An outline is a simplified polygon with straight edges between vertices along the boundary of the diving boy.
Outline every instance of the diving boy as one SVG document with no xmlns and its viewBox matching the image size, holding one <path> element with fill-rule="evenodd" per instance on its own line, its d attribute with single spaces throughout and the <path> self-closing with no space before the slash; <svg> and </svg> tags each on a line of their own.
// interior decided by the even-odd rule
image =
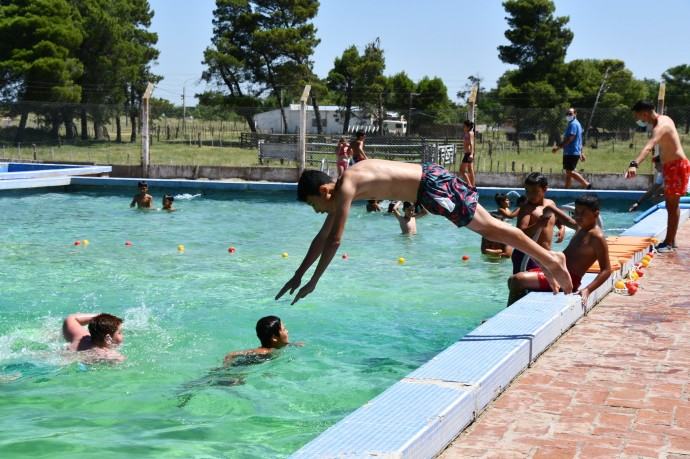
<svg viewBox="0 0 690 459">
<path fill-rule="evenodd" d="M 116 349 L 122 342 L 124 338 L 122 329 L 123 319 L 107 313 L 93 314 L 86 314 L 78 313 L 69 315 L 63 322 L 62 330 L 64 339 L 69 342 L 68 348 L 73 351 L 90 351 L 98 360 L 124 361 L 125 359 Z M 88 331 L 83 327 L 88 324 Z"/>
<path fill-rule="evenodd" d="M 603 284 L 611 274 L 608 246 L 603 231 L 597 224 L 597 220 L 600 210 L 600 200 L 596 194 L 584 194 L 575 200 L 574 219 L 554 205 L 549 204 L 545 206 L 545 212 L 550 211 L 563 223 L 576 231 L 563 253 L 565 257 L 567 270 L 571 276 L 574 292 L 582 296 L 582 304 L 586 304 L 589 294 Z M 537 268 L 526 272 L 520 272 L 511 276 L 508 280 L 509 292 L 508 307 L 526 294 L 525 290 L 548 291 L 552 290 L 542 272 Z M 582 278 L 595 261 L 599 263 L 600 271 L 594 280 L 584 288 L 578 290 Z"/>
<path fill-rule="evenodd" d="M 565 261 L 562 254 L 550 252 L 531 240 L 521 231 L 492 217 L 478 202 L 478 196 L 475 188 L 471 188 L 457 177 L 442 167 L 431 163 L 415 164 L 393 161 L 368 159 L 352 166 L 336 181 L 323 172 L 310 170 L 304 171 L 298 183 L 298 199 L 312 206 L 315 212 L 328 214 L 321 229 L 313 240 L 305 257 L 293 276 L 276 295 L 276 301 L 289 290 L 291 294 L 300 286 L 303 275 L 315 261 L 319 260 L 311 279 L 296 294 L 292 304 L 311 293 L 332 260 L 340 245 L 344 229 L 353 201 L 372 199 L 400 200 L 420 203 L 430 213 L 444 216 L 459 227 L 465 226 L 491 240 L 503 242 L 520 249 L 536 259 L 544 269 L 555 294 L 561 289 L 566 293 L 570 293 L 572 289 L 570 277 L 565 269 Z"/>
</svg>

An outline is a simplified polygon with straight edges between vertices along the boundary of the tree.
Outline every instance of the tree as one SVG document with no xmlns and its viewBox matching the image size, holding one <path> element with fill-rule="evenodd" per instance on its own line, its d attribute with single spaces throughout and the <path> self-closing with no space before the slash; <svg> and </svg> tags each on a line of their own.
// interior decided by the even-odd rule
<svg viewBox="0 0 690 459">
<path fill-rule="evenodd" d="M 95 139 L 101 139 L 103 131 L 101 127 L 114 113 L 119 122 L 119 112 L 113 112 L 104 108 L 104 104 L 121 105 L 128 99 L 128 85 L 134 85 L 140 89 L 135 92 L 138 97 L 148 84 L 160 81 L 161 77 L 154 75 L 150 72 L 150 65 L 160 54 L 153 46 L 157 43 L 157 35 L 148 31 L 153 15 L 147 0 L 73 0 L 80 15 L 85 39 L 77 51 L 77 55 L 84 66 L 84 71 L 78 81 L 83 87 L 81 116 L 82 124 L 82 139 L 87 139 L 87 121 L 89 116 L 94 123 Z M 121 131 L 118 125 L 117 141 L 121 142 Z"/>
<path fill-rule="evenodd" d="M 310 79 L 312 64 L 309 58 L 320 41 L 315 37 L 316 29 L 309 21 L 315 17 L 319 6 L 319 0 L 217 0 L 214 15 L 214 34 L 212 39 L 213 47 L 206 49 L 204 63 L 209 67 L 202 77 L 207 81 L 223 81 L 231 95 L 243 96 L 246 89 L 254 96 L 260 96 L 269 90 L 277 98 L 285 130 L 287 125 L 284 109 L 284 91 L 300 93 L 299 83 Z"/>
<path fill-rule="evenodd" d="M 662 77 L 666 84 L 665 106 L 669 107 L 668 112 L 678 124 L 685 123 L 685 134 L 690 133 L 690 66 L 685 64 L 667 69 L 663 74 Z"/>
<path fill-rule="evenodd" d="M 355 45 L 346 49 L 340 57 L 335 59 L 333 68 L 327 78 L 327 85 L 330 90 L 339 95 L 336 98 L 344 113 L 343 120 L 343 134 L 347 134 L 352 114 L 352 108 L 356 105 L 360 110 L 360 116 L 365 117 L 373 114 L 381 130 L 385 118 L 384 103 L 388 82 L 383 73 L 385 66 L 385 61 L 378 37 L 374 42 L 367 44 L 361 56 Z"/>
<path fill-rule="evenodd" d="M 513 75 L 512 80 L 513 84 L 519 85 L 532 81 L 542 80 L 545 75 L 549 75 L 556 68 L 564 63 L 567 50 L 575 34 L 565 27 L 569 21 L 569 17 L 554 17 L 555 7 L 551 0 L 506 0 L 503 5 L 509 15 L 506 19 L 510 28 L 504 34 L 511 44 L 499 46 L 499 57 L 502 62 L 518 66 L 518 72 Z"/>
<path fill-rule="evenodd" d="M 416 113 L 413 123 L 411 119 L 408 123 L 408 128 L 417 132 L 432 124 L 443 123 L 448 123 L 452 121 L 454 116 L 453 106 L 447 94 L 447 88 L 441 79 L 437 77 L 433 78 L 426 76 L 416 84 L 416 95 L 414 98 L 414 108 Z M 412 108 L 412 98 L 411 103 Z"/>
<path fill-rule="evenodd" d="M 83 66 L 75 56 L 75 52 L 83 38 L 80 24 L 67 0 L 16 0 L 11 2 L 3 2 L 0 7 L 0 75 L 4 79 L 5 91 L 15 101 L 60 102 L 80 102 L 82 88 L 74 81 L 82 74 Z M 52 129 L 52 135 L 56 137 L 61 115 L 53 107 L 35 108 L 42 111 Z M 23 109 L 16 140 L 21 141 L 27 123 L 28 111 Z"/>
</svg>

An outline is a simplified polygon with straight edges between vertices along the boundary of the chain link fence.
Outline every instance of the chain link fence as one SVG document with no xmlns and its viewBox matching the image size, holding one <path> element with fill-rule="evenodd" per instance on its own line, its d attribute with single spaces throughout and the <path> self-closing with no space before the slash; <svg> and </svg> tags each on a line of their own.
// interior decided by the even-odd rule
<svg viewBox="0 0 690 459">
<path fill-rule="evenodd" d="M 141 165 L 141 132 L 138 106 L 38 103 L 19 103 L 0 106 L 0 160 L 89 163 L 112 165 Z M 298 135 L 250 131 L 249 122 L 258 110 L 253 107 L 224 108 L 203 119 L 170 115 L 151 109 L 150 132 L 150 163 L 163 165 L 220 166 L 272 166 L 295 167 L 293 157 L 272 157 L 261 153 L 260 145 L 283 144 L 288 151 L 298 143 Z M 510 108 L 484 109 L 477 107 L 475 172 L 559 172 L 562 167 L 560 150 L 555 156 L 551 151 L 555 143 L 562 141 L 566 125 L 565 112 L 561 109 L 522 109 Z M 637 127 L 629 109 L 598 108 L 593 114 L 591 108 L 578 108 L 578 119 L 585 129 L 584 150 L 587 160 L 579 165 L 586 173 L 617 173 L 623 171 L 648 139 L 646 129 Z M 431 145 L 454 146 L 461 155 L 463 133 L 460 123 L 420 124 L 413 111 L 409 124 L 418 126 L 412 134 L 380 135 L 375 132 L 367 133 L 365 151 L 369 157 L 418 162 L 430 156 L 424 150 Z M 307 158 L 309 165 L 319 164 L 334 167 L 336 145 L 341 136 L 351 140 L 350 134 L 307 135 Z M 690 153 L 690 107 L 668 107 L 665 112 L 675 120 L 684 148 Z M 651 162 L 647 162 L 640 172 L 652 173 Z"/>
</svg>

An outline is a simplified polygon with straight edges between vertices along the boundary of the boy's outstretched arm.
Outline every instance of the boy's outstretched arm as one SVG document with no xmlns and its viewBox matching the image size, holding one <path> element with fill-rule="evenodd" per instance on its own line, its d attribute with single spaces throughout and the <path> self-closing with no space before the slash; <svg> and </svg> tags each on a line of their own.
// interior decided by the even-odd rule
<svg viewBox="0 0 690 459">
<path fill-rule="evenodd" d="M 309 268 L 321 255 L 323 251 L 325 241 L 331 231 L 334 215 L 328 215 L 319 231 L 313 240 L 304 259 L 293 276 L 284 286 L 275 297 L 276 301 L 286 293 L 289 289 L 291 295 L 300 286 L 303 275 Z"/>
<path fill-rule="evenodd" d="M 561 290 L 566 294 L 572 293 L 572 281 L 570 275 L 566 269 L 565 256 L 561 253 L 548 251 L 531 239 L 519 229 L 492 217 L 479 203 L 476 208 L 474 217 L 467 227 L 490 240 L 507 244 L 523 252 L 535 260 L 541 267 L 555 294 Z"/>
<path fill-rule="evenodd" d="M 559 221 L 563 223 L 566 226 L 572 229 L 577 230 L 578 226 L 575 220 L 568 214 L 560 209 L 556 206 L 547 205 L 544 210 L 545 212 L 548 210 L 554 213 Z"/>
<path fill-rule="evenodd" d="M 84 328 L 90 321 L 92 319 L 98 315 L 97 313 L 79 313 L 75 314 L 71 314 L 64 320 L 62 329 L 65 340 L 69 342 L 72 342 L 79 339 L 83 336 L 88 335 L 88 332 Z"/>
<path fill-rule="evenodd" d="M 331 262 L 340 245 L 344 227 L 348 217 L 352 200 L 345 191 L 341 187 L 341 199 L 339 199 L 335 212 L 328 217 L 332 219 L 331 227 L 323 244 L 323 249 L 316 268 L 309 282 L 302 287 L 295 296 L 291 304 L 295 304 L 300 299 L 305 297 L 314 290 L 319 280 Z"/>
</svg>

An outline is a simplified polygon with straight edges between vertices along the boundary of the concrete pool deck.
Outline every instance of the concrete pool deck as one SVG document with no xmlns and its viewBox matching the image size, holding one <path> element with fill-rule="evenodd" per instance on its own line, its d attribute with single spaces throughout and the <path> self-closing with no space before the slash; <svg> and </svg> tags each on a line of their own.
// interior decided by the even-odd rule
<svg viewBox="0 0 690 459">
<path fill-rule="evenodd" d="M 690 457 L 690 296 L 690 225 L 684 224 L 678 231 L 679 249 L 672 253 L 657 255 L 640 282 L 642 287 L 635 296 L 610 294 L 518 377 L 439 457 L 443 459 L 468 458 L 685 458 Z"/>
</svg>

